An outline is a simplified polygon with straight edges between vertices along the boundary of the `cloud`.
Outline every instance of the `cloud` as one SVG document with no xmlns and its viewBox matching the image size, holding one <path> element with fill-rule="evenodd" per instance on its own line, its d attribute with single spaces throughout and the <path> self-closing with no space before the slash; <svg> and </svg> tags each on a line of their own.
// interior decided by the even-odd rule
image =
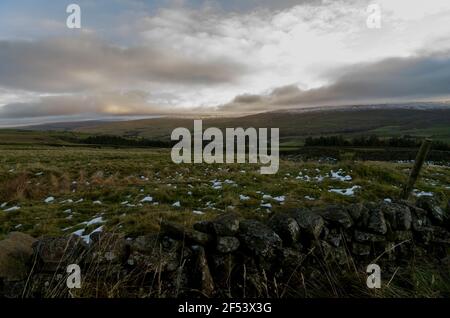
<svg viewBox="0 0 450 318">
<path fill-rule="evenodd" d="M 230 103 L 223 106 L 222 110 L 239 111 L 255 111 L 312 106 L 337 105 L 357 103 L 365 103 L 427 99 L 446 98 L 450 97 L 450 53 L 445 53 L 405 58 L 394 58 L 386 59 L 376 63 L 353 65 L 346 68 L 340 68 L 330 72 L 329 76 L 333 79 L 331 84 L 316 89 L 302 90 L 294 85 L 285 86 L 274 89 L 269 95 L 239 95 Z"/>
<path fill-rule="evenodd" d="M 174 50 L 159 50 L 157 46 L 125 47 L 109 44 L 90 36 L 85 36 L 76 38 L 65 38 L 36 41 L 0 41 L 0 86 L 8 88 L 50 93 L 71 93 L 87 90 L 119 88 L 123 89 L 156 82 L 190 85 L 212 85 L 225 82 L 231 82 L 244 72 L 244 68 L 238 63 L 230 60 L 217 58 L 208 59 L 190 58 Z"/>
<path fill-rule="evenodd" d="M 377 0 L 382 9 L 382 29 L 370 30 L 366 25 L 368 1 L 352 0 L 291 0 L 273 1 L 265 0 L 165 1 L 118 0 L 94 2 L 87 0 L 80 1 L 83 14 L 83 29 L 79 31 L 65 28 L 65 7 L 46 0 L 40 7 L 11 5 L 0 18 L 0 78 L 0 110 L 0 116 L 40 115 L 85 112 L 110 113 L 142 113 L 171 110 L 176 113 L 180 107 L 193 110 L 217 107 L 228 103 L 224 109 L 262 110 L 302 106 L 409 98 L 436 97 L 447 93 L 441 82 L 447 80 L 446 56 L 438 57 L 435 52 L 450 50 L 448 27 L 450 4 L 449 0 L 436 0 L 425 3 L 421 0 Z M 129 91 L 142 91 L 146 97 L 141 99 L 127 96 Z M 423 76 L 408 76 L 408 71 Z M 435 86 L 426 85 L 435 81 Z"/>
<path fill-rule="evenodd" d="M 82 94 L 70 95 L 45 96 L 33 102 L 19 103 L 10 103 L 0 108 L 0 118 L 8 118 L 12 119 L 36 117 L 61 116 L 66 116 L 80 114 L 105 115 L 144 115 L 168 112 L 164 106 L 148 103 L 148 94 L 141 91 L 130 91 L 125 93 L 111 92 L 104 92 L 94 95 L 84 95 Z"/>
<path fill-rule="evenodd" d="M 275 8 L 271 10 L 256 10 L 234 13 L 224 12 L 207 7 L 200 10 L 191 10 L 184 8 L 161 9 L 154 15 L 140 20 L 138 26 L 143 43 L 157 43 L 161 48 L 182 50 L 189 56 L 225 57 L 232 60 L 239 61 L 246 66 L 249 71 L 232 84 L 204 90 L 191 95 L 187 94 L 194 103 L 215 105 L 222 104 L 243 93 L 258 94 L 292 83 L 305 90 L 316 88 L 329 84 L 334 79 L 326 74 L 329 69 L 354 64 L 371 63 L 393 57 L 407 57 L 421 50 L 431 52 L 450 48 L 448 32 L 448 18 L 450 14 L 450 1 L 438 0 L 437 10 L 433 5 L 425 5 L 419 0 L 406 1 L 402 0 L 381 0 L 382 14 L 382 29 L 373 30 L 366 27 L 368 2 L 355 0 L 337 0 L 335 1 L 299 1 L 288 7 Z"/>
</svg>

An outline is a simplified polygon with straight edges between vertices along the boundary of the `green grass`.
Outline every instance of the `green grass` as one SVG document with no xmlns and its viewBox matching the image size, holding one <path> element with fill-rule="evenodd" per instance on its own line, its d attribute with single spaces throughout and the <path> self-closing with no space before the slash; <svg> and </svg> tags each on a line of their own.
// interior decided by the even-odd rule
<svg viewBox="0 0 450 318">
<path fill-rule="evenodd" d="M 105 227 L 116 228 L 131 237 L 158 230 L 160 217 L 189 224 L 199 220 L 211 218 L 223 211 L 234 211 L 246 217 L 266 218 L 272 213 L 294 207 L 320 205 L 324 203 L 348 203 L 396 197 L 407 177 L 411 165 L 383 162 L 362 162 L 344 161 L 334 164 L 281 160 L 279 172 L 275 175 L 260 175 L 259 165 L 245 164 L 216 165 L 198 164 L 175 164 L 170 160 L 170 149 L 96 149 L 81 147 L 54 147 L 0 146 L 0 204 L 7 203 L 3 210 L 15 206 L 20 206 L 20 210 L 8 212 L 0 211 L 0 236 L 16 229 L 37 236 L 70 233 L 85 227 L 82 223 L 101 216 L 106 220 Z M 450 171 L 446 167 L 426 166 L 416 186 L 420 190 L 433 192 L 436 197 L 443 199 L 450 198 Z M 327 191 L 332 188 L 345 189 L 356 185 L 362 187 L 352 196 L 345 196 Z M 340 170 L 353 177 L 350 182 L 330 179 L 330 171 Z M 263 193 L 273 197 L 286 196 L 283 204 L 273 199 L 263 199 Z M 152 196 L 157 205 L 139 202 L 146 196 Z M 223 181 L 221 190 L 212 188 L 213 180 Z M 55 197 L 55 202 L 48 204 L 43 201 L 50 196 Z M 272 203 L 272 209 L 262 208 L 260 203 Z M 72 219 L 66 219 L 70 215 L 63 211 L 72 209 Z M 240 195 L 248 196 L 250 200 L 240 201 Z M 177 201 L 181 202 L 181 208 L 171 206 Z M 203 215 L 194 214 L 193 211 L 203 211 Z M 326 177 L 320 182 L 314 178 Z M 224 180 L 230 180 L 234 183 L 226 184 Z M 62 203 L 70 199 L 73 203 Z M 101 204 L 93 203 L 101 200 Z"/>
<path fill-rule="evenodd" d="M 246 164 L 211 165 L 205 164 L 173 164 L 170 157 L 170 149 L 97 148 L 66 143 L 65 136 L 71 136 L 72 132 L 26 132 L 9 130 L 0 132 L 0 205 L 5 204 L 0 210 L 0 240 L 10 231 L 22 231 L 35 237 L 67 235 L 81 229 L 86 235 L 103 225 L 106 231 L 132 237 L 158 232 L 161 218 L 191 226 L 194 222 L 214 218 L 219 212 L 232 211 L 246 218 L 264 219 L 290 208 L 320 206 L 324 204 L 364 202 L 396 197 L 408 176 L 412 164 L 402 163 L 352 160 L 351 149 L 336 164 L 281 159 L 279 172 L 274 175 L 261 175 L 258 165 Z M 406 266 L 383 277 L 384 287 L 379 291 L 369 291 L 364 287 L 367 275 L 363 269 L 336 267 L 332 264 L 320 264 L 323 274 L 305 281 L 302 275 L 294 275 L 290 286 L 276 297 L 438 297 L 449 294 L 448 273 L 436 265 L 436 260 L 409 260 Z M 436 198 L 446 201 L 450 198 L 450 168 L 442 166 L 425 165 L 415 188 L 433 193 Z M 127 282 L 120 281 L 104 288 L 105 297 L 120 297 Z M 346 189 L 356 185 L 361 186 L 352 197 L 328 191 L 332 189 Z M 352 181 L 333 180 L 329 172 L 341 170 L 343 175 L 351 175 Z M 96 286 L 80 296 L 97 297 Z M 105 222 L 88 225 L 85 223 L 100 217 Z M 140 203 L 145 196 L 153 196 L 153 203 Z M 222 182 L 220 190 L 212 188 L 214 180 Z M 56 199 L 51 204 L 43 201 L 51 195 Z M 295 147 L 300 144 L 295 138 L 289 145 Z M 262 208 L 261 203 L 270 203 L 272 208 Z M 21 209 L 9 212 L 3 211 L 16 206 Z M 279 196 L 285 196 L 285 202 L 274 200 Z M 172 206 L 179 200 L 181 207 Z M 249 200 L 241 200 L 241 196 L 246 196 Z M 193 211 L 202 211 L 201 216 Z M 273 198 L 263 198 L 268 194 Z"/>
<path fill-rule="evenodd" d="M 424 137 L 431 138 L 434 140 L 439 140 L 445 142 L 450 142 L 450 125 L 437 125 L 433 127 L 410 128 L 410 127 L 403 128 L 402 126 L 387 126 L 376 129 L 370 131 L 370 133 L 375 135 L 382 136 L 390 137 L 395 136 L 401 136 L 408 135 L 418 137 Z"/>
<path fill-rule="evenodd" d="M 9 146 L 21 146 L 29 148 L 32 147 L 36 147 L 38 148 L 44 145 L 55 146 L 71 146 L 75 145 L 71 142 L 67 141 L 68 138 L 75 136 L 79 138 L 90 136 L 88 134 L 68 132 L 58 131 L 34 131 L 15 129 L 0 129 L 0 145 Z"/>
</svg>

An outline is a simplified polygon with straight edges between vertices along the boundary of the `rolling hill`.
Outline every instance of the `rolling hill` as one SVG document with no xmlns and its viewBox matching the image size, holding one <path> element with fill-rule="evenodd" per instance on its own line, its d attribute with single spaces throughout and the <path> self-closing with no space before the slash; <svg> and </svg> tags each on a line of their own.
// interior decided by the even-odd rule
<svg viewBox="0 0 450 318">
<path fill-rule="evenodd" d="M 431 137 L 442 140 L 450 141 L 450 108 L 433 109 L 395 108 L 342 108 L 344 109 L 320 110 L 312 110 L 304 112 L 287 111 L 262 113 L 238 118 L 213 118 L 204 120 L 204 127 L 217 127 L 221 128 L 232 127 L 280 127 L 280 136 L 285 139 L 311 136 L 335 134 L 355 135 L 360 134 L 374 134 L 382 136 L 410 135 Z M 86 133 L 116 134 L 128 136 L 140 136 L 148 138 L 169 139 L 171 131 L 177 127 L 193 127 L 193 120 L 186 118 L 160 118 L 154 119 L 96 124 L 91 126 L 87 125 L 73 130 Z"/>
<path fill-rule="evenodd" d="M 373 134 L 388 137 L 406 135 L 421 137 L 429 137 L 450 143 L 450 106 L 446 104 L 415 104 L 413 105 L 393 105 L 355 106 L 311 109 L 289 110 L 261 113 L 242 117 L 204 118 L 203 123 L 204 128 L 213 126 L 221 128 L 234 127 L 268 127 L 279 127 L 282 141 L 287 142 L 304 139 L 309 136 L 328 135 L 339 135 L 352 136 Z M 165 117 L 127 121 L 105 122 L 94 121 L 90 122 L 51 124 L 22 128 L 28 130 L 48 130 L 67 131 L 91 134 L 103 134 L 164 140 L 169 140 L 172 130 L 177 127 L 193 128 L 194 114 L 192 118 L 182 117 Z"/>
</svg>

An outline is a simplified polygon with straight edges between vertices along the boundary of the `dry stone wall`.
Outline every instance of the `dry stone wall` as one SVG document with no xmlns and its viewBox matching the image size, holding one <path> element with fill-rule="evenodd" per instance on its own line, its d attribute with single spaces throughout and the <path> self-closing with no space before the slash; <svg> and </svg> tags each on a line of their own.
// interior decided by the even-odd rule
<svg viewBox="0 0 450 318">
<path fill-rule="evenodd" d="M 405 201 L 326 206 L 314 209 L 299 208 L 278 213 L 266 220 L 244 219 L 235 214 L 224 214 L 211 221 L 200 222 L 189 228 L 162 220 L 160 232 L 130 239 L 115 233 L 95 233 L 89 246 L 77 237 L 41 238 L 37 240 L 21 233 L 12 233 L 0 243 L 0 294 L 4 297 L 71 297 L 77 292 L 84 296 L 101 297 L 245 297 L 306 296 L 299 287 L 303 282 L 320 281 L 332 271 L 364 271 L 367 265 L 375 262 L 388 270 L 393 267 L 406 265 L 412 257 L 428 257 L 442 266 L 449 266 L 450 232 L 449 206 L 445 209 L 431 198 L 421 198 L 414 204 Z M 69 290 L 66 285 L 67 274 L 66 269 L 71 263 L 81 266 L 82 288 L 76 291 Z"/>
</svg>

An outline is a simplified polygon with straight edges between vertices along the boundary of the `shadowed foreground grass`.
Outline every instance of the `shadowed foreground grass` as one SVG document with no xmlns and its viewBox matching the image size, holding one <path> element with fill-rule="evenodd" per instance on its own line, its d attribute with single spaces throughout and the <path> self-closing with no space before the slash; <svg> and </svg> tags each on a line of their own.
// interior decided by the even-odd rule
<svg viewBox="0 0 450 318">
<path fill-rule="evenodd" d="M 169 149 L 114 149 L 9 146 L 2 146 L 0 157 L 0 238 L 12 231 L 22 231 L 35 237 L 67 235 L 82 230 L 87 234 L 102 226 L 104 231 L 118 232 L 129 238 L 158 232 L 161 218 L 189 225 L 197 221 L 214 218 L 220 212 L 233 211 L 247 218 L 264 219 L 275 213 L 294 207 L 309 207 L 332 203 L 348 203 L 396 198 L 409 173 L 410 163 L 342 161 L 335 164 L 281 160 L 279 172 L 275 175 L 260 175 L 259 165 L 243 164 L 216 165 L 198 164 L 172 164 Z M 402 268 L 393 268 L 383 274 L 383 288 L 371 291 L 365 287 L 366 274 L 364 268 L 317 262 L 316 274 L 305 276 L 303 270 L 293 270 L 290 281 L 284 284 L 260 280 L 261 297 L 441 297 L 450 295 L 449 271 L 435 266 L 434 261 L 422 256 L 406 261 Z M 108 275 L 100 274 L 93 266 L 84 278 L 86 288 L 73 293 L 73 297 L 125 297 L 129 286 L 134 288 L 138 283 L 131 277 L 116 278 L 113 266 Z M 450 196 L 450 168 L 427 165 L 424 169 L 416 185 L 415 194 L 432 196 L 445 202 Z M 154 285 L 141 287 L 133 297 L 164 297 L 164 284 L 155 277 Z M 61 295 L 56 286 L 45 297 L 57 297 Z M 244 296 L 225 292 L 224 297 Z M 98 279 L 110 275 L 115 279 Z"/>
<path fill-rule="evenodd" d="M 0 155 L 0 236 L 12 231 L 21 231 L 36 236 L 69 234 L 85 227 L 87 232 L 100 224 L 95 222 L 86 223 L 100 217 L 103 226 L 117 228 L 126 235 L 135 236 L 158 230 L 160 218 L 191 224 L 196 221 L 211 218 L 223 211 L 233 211 L 245 217 L 264 218 L 287 208 L 320 205 L 327 203 L 350 203 L 393 198 L 397 196 L 408 175 L 411 164 L 405 163 L 342 161 L 335 164 L 312 162 L 297 162 L 281 160 L 279 172 L 274 175 L 260 175 L 259 165 L 247 164 L 213 165 L 203 164 L 173 164 L 170 158 L 170 150 L 63 148 L 43 147 L 35 148 L 3 146 Z M 425 166 L 416 186 L 416 193 L 431 195 L 444 201 L 450 197 L 450 168 L 438 166 Z"/>
</svg>

